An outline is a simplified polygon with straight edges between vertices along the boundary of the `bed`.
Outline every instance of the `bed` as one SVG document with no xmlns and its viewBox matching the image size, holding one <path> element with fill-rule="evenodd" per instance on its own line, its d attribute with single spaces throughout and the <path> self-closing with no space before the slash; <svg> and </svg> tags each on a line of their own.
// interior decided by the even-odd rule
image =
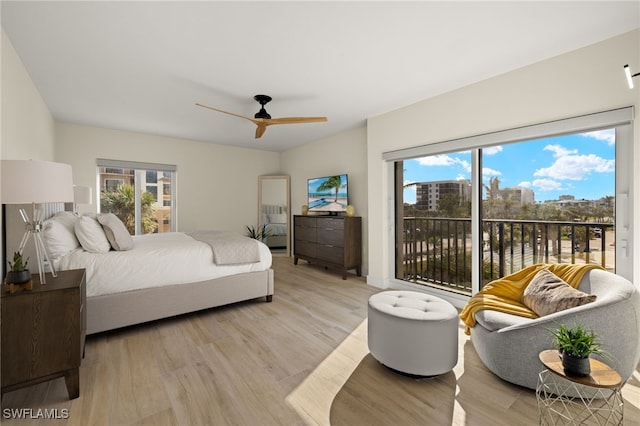
<svg viewBox="0 0 640 426">
<path fill-rule="evenodd" d="M 205 309 L 263 297 L 270 303 L 274 292 L 273 272 L 271 268 L 272 257 L 269 248 L 261 242 L 230 232 L 211 231 L 187 233 L 176 232 L 131 236 L 119 219 L 112 214 L 78 216 L 70 212 L 58 212 L 43 223 L 43 235 L 56 270 L 86 269 L 87 285 L 87 334 L 91 334 Z"/>
<path fill-rule="evenodd" d="M 265 232 L 268 236 L 263 239 L 263 241 L 269 248 L 274 249 L 286 248 L 287 244 L 287 211 L 286 206 L 276 205 L 270 205 L 264 204 L 262 207 L 262 224 L 264 227 Z"/>
</svg>

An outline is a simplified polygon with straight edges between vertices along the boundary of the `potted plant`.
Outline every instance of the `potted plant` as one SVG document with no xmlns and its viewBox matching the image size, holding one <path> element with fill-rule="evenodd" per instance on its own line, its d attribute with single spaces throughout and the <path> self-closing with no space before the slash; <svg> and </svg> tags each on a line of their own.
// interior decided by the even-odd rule
<svg viewBox="0 0 640 426">
<path fill-rule="evenodd" d="M 20 252 L 15 252 L 13 258 L 13 262 L 8 260 L 9 267 L 9 271 L 6 277 L 6 282 L 12 284 L 20 284 L 28 282 L 31 280 L 31 276 L 30 271 L 26 268 L 28 263 L 28 258 L 25 260 Z"/>
<path fill-rule="evenodd" d="M 596 353 L 601 353 L 601 345 L 597 340 L 597 335 L 591 330 L 586 330 L 583 326 L 579 325 L 572 327 L 563 326 L 551 331 L 557 347 L 561 355 L 563 368 L 568 375 L 581 376 L 588 376 L 590 373 L 590 368 L 589 355 Z"/>
<path fill-rule="evenodd" d="M 272 235 L 270 233 L 266 228 L 266 226 L 264 226 L 260 229 L 255 228 L 257 227 L 251 226 L 246 226 L 247 232 L 247 236 L 254 239 L 261 241 L 262 241 Z"/>
</svg>

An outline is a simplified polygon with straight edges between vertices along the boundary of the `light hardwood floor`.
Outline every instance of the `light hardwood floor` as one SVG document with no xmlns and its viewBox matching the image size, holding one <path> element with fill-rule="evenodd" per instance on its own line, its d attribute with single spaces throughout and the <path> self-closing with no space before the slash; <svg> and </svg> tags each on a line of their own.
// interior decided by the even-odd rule
<svg viewBox="0 0 640 426">
<path fill-rule="evenodd" d="M 81 371 L 80 397 L 69 402 L 63 378 L 6 394 L 2 402 L 2 425 L 52 424 L 79 425 L 459 425 L 538 425 L 538 413 L 534 392 L 502 381 L 489 372 L 479 360 L 468 337 L 459 328 L 459 360 L 453 371 L 437 378 L 415 379 L 396 374 L 382 366 L 368 354 L 366 321 L 368 297 L 381 290 L 366 285 L 364 279 L 352 275 L 345 281 L 337 274 L 301 263 L 296 267 L 288 257 L 274 257 L 276 291 L 273 302 L 251 301 L 88 337 Z M 623 389 L 625 401 L 625 425 L 640 425 L 640 373 L 636 372 Z M 66 419 L 9 419 L 12 409 L 32 409 L 23 413 L 35 417 L 43 414 L 42 409 Z"/>
</svg>

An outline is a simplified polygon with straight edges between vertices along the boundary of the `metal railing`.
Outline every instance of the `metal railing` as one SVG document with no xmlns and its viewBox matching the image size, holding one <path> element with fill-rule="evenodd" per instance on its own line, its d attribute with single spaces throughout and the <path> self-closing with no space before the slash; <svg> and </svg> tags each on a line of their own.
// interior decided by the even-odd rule
<svg viewBox="0 0 640 426">
<path fill-rule="evenodd" d="M 609 223 L 492 219 L 484 219 L 482 223 L 482 285 L 536 263 L 596 263 L 613 272 L 615 265 L 614 225 Z M 472 267 L 471 262 L 471 219 L 415 217 L 405 217 L 403 223 L 403 237 L 399 245 L 397 278 L 466 294 L 471 294 Z"/>
</svg>

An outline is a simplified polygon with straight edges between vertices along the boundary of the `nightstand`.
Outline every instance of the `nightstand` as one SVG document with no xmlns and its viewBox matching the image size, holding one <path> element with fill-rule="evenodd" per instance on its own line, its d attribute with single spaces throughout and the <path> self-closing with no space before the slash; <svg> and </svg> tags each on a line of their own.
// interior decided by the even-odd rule
<svg viewBox="0 0 640 426">
<path fill-rule="evenodd" d="M 1 296 L 1 394 L 21 388 L 60 377 L 64 377 L 70 399 L 78 398 L 79 394 L 79 369 L 84 351 L 86 328 L 86 281 L 84 269 L 57 272 L 55 279 L 50 273 L 46 273 L 46 285 L 42 285 L 37 274 L 33 275 L 33 290 L 20 290 L 11 294 L 3 287 Z"/>
</svg>

